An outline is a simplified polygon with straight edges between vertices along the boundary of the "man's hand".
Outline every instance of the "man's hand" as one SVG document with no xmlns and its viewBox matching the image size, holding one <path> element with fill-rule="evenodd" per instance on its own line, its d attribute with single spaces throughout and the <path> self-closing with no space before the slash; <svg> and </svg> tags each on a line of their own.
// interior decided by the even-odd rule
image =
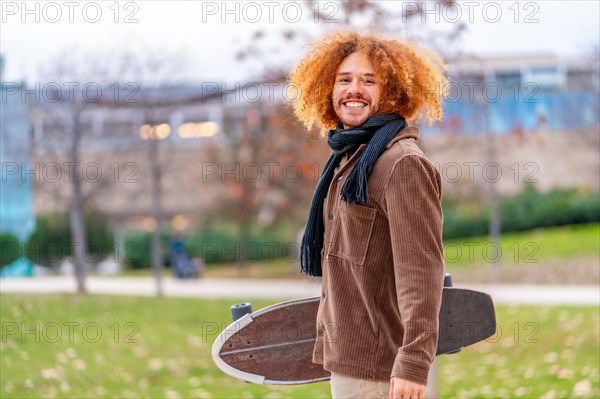
<svg viewBox="0 0 600 399">
<path fill-rule="evenodd" d="M 390 383 L 390 388 L 389 399 L 423 399 L 425 391 L 425 386 L 411 381 L 400 379 L 401 378 L 392 377 Z"/>
</svg>

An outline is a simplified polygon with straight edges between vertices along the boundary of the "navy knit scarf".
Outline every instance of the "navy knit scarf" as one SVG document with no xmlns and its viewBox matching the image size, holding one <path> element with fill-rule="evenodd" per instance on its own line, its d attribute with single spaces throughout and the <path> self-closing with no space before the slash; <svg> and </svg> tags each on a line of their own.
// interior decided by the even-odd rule
<svg viewBox="0 0 600 399">
<path fill-rule="evenodd" d="M 313 276 L 322 276 L 321 253 L 324 238 L 323 213 L 324 200 L 326 196 L 336 168 L 346 152 L 353 151 L 362 144 L 367 143 L 365 150 L 363 151 L 348 177 L 341 191 L 341 198 L 348 203 L 365 204 L 368 199 L 368 191 L 367 180 L 374 165 L 378 158 L 395 135 L 407 126 L 405 119 L 400 115 L 391 113 L 371 116 L 366 122 L 359 126 L 345 130 L 340 122 L 335 130 L 328 131 L 328 144 L 332 152 L 325 166 L 316 188 L 311 205 L 301 247 L 301 269 L 303 273 Z"/>
</svg>

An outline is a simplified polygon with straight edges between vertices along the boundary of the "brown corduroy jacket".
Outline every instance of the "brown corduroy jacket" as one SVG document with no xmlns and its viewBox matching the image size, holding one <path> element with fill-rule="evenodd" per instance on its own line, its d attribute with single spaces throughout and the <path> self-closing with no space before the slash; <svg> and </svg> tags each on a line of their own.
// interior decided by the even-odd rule
<svg viewBox="0 0 600 399">
<path fill-rule="evenodd" d="M 324 240 L 322 256 L 322 294 L 317 319 L 317 337 L 312 362 L 323 364 L 326 370 L 355 378 L 384 381 L 392 376 L 423 384 L 427 384 L 427 375 L 436 352 L 438 332 L 438 316 L 441 302 L 444 268 L 442 240 L 441 181 L 439 173 L 415 143 L 419 136 L 418 128 L 410 127 L 403 130 L 393 139 L 377 161 L 368 179 L 368 201 L 366 205 L 348 204 L 341 200 L 341 188 L 365 146 L 361 145 L 350 157 L 345 157 L 336 170 L 324 206 Z"/>
</svg>

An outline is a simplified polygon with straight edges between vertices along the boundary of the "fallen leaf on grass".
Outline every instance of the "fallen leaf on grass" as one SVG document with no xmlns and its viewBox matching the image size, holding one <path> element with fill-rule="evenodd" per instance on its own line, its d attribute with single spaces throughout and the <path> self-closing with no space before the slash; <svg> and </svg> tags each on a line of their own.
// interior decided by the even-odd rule
<svg viewBox="0 0 600 399">
<path fill-rule="evenodd" d="M 41 374 L 42 378 L 47 379 L 57 379 L 59 378 L 59 374 L 57 370 L 53 368 L 46 368 L 48 369 L 43 369 L 41 370 Z"/>
<path fill-rule="evenodd" d="M 180 399 L 181 397 L 177 391 L 170 389 L 166 389 L 165 392 L 165 397 L 168 399 Z"/>
<path fill-rule="evenodd" d="M 83 359 L 79 358 L 73 360 L 73 365 L 75 369 L 80 370 L 85 370 L 87 369 L 87 365 L 85 361 Z"/>
<path fill-rule="evenodd" d="M 554 352 L 549 352 L 544 355 L 544 362 L 549 363 L 555 363 L 558 359 L 558 354 Z"/>
<path fill-rule="evenodd" d="M 163 363 L 161 359 L 157 358 L 152 358 L 148 363 L 147 368 L 154 371 L 159 370 L 163 368 Z"/>
<path fill-rule="evenodd" d="M 588 397 L 591 395 L 592 391 L 592 385 L 590 381 L 588 380 L 581 380 L 576 383 L 573 389 L 573 394 L 574 396 L 583 397 Z"/>
</svg>

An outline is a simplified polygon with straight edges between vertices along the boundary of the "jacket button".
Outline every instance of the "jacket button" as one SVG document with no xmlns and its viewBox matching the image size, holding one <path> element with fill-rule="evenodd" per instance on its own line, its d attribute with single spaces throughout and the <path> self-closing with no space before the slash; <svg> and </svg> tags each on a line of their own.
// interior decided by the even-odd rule
<svg viewBox="0 0 600 399">
<path fill-rule="evenodd" d="M 333 214 L 329 214 L 328 217 L 329 220 L 333 220 L 334 216 Z"/>
<path fill-rule="evenodd" d="M 326 297 L 326 293 L 324 292 L 322 292 L 322 298 L 325 298 Z"/>
<path fill-rule="evenodd" d="M 341 181 L 343 179 L 343 175 L 341 175 L 336 179 L 339 181 Z"/>
<path fill-rule="evenodd" d="M 321 338 L 322 337 L 324 336 L 324 331 L 321 329 L 319 329 L 318 334 Z"/>
</svg>

